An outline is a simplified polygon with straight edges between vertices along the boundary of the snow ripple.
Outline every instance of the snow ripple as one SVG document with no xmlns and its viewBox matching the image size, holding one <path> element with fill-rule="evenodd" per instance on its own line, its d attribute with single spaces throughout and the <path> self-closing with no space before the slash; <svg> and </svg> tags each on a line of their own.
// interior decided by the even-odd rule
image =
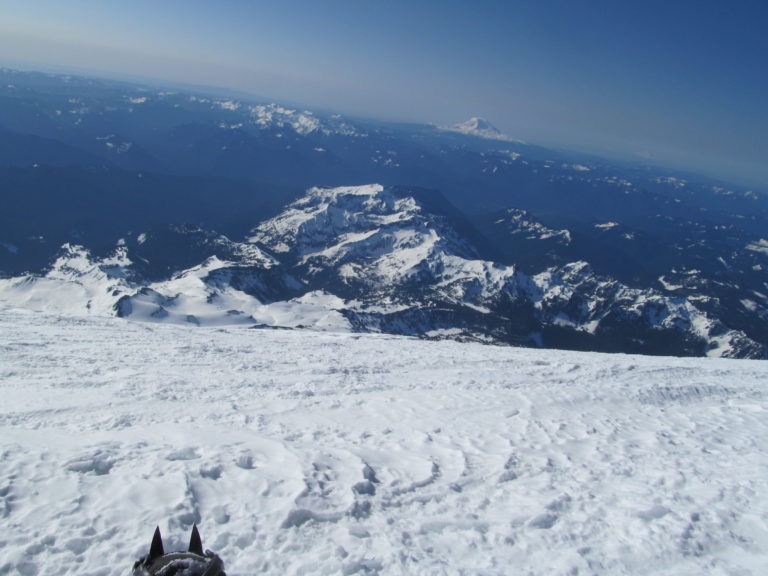
<svg viewBox="0 0 768 576">
<path fill-rule="evenodd" d="M 159 524 L 170 548 L 183 548 L 191 523 L 200 523 L 206 545 L 226 559 L 228 574 L 574 574 L 764 574 L 768 568 L 768 421 L 765 389 L 768 364 L 758 361 L 637 357 L 504 348 L 369 335 L 200 328 L 140 324 L 107 318 L 76 319 L 17 311 L 0 311 L 0 395 L 0 574 L 124 574 L 145 551 L 154 525 Z"/>
</svg>

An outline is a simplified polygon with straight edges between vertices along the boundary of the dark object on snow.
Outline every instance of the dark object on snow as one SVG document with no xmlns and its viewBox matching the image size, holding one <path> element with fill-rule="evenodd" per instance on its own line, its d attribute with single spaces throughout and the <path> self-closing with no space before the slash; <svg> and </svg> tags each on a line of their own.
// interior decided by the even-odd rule
<svg viewBox="0 0 768 576">
<path fill-rule="evenodd" d="M 187 552 L 165 552 L 159 526 L 155 530 L 148 554 L 137 561 L 133 568 L 132 576 L 226 576 L 223 567 L 223 562 L 219 556 L 210 550 L 203 551 L 202 542 L 197 527 L 193 525 Z"/>
</svg>

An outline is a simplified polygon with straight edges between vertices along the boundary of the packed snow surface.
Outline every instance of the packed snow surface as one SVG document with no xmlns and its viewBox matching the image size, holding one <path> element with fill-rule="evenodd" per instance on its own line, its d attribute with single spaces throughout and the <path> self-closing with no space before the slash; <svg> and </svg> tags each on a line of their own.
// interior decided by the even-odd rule
<svg viewBox="0 0 768 576">
<path fill-rule="evenodd" d="M 768 418 L 766 396 L 768 362 L 742 360 L 655 358 L 524 349 L 407 339 L 393 336 L 243 328 L 199 328 L 5 310 L 0 320 L 0 574 L 126 575 L 135 559 L 146 553 L 154 527 L 159 524 L 169 549 L 184 548 L 193 522 L 199 523 L 204 546 L 221 554 L 230 576 L 261 574 L 679 574 L 768 574 Z"/>
</svg>

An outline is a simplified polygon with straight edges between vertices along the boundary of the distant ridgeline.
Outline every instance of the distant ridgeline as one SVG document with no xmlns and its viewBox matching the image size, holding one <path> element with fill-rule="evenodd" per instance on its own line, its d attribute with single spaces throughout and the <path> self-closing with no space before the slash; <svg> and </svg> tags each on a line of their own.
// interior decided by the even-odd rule
<svg viewBox="0 0 768 576">
<path fill-rule="evenodd" d="M 768 199 L 760 193 L 662 169 L 616 165 L 597 159 L 554 152 L 512 139 L 479 117 L 451 128 L 357 120 L 265 103 L 165 90 L 110 81 L 2 70 L 0 74 L 0 187 L 3 191 L 0 233 L 0 305 L 108 313 L 149 320 L 215 324 L 227 323 L 382 332 L 536 346 L 647 353 L 765 358 L 768 343 Z"/>
</svg>

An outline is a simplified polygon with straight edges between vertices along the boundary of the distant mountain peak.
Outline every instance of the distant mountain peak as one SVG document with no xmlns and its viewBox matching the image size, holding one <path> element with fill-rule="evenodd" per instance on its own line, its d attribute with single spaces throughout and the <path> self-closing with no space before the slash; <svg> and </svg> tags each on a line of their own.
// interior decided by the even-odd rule
<svg viewBox="0 0 768 576">
<path fill-rule="evenodd" d="M 450 206 L 435 192 L 406 187 L 372 184 L 326 188 L 315 187 L 291 204 L 280 214 L 256 227 L 249 241 L 266 246 L 274 254 L 283 254 L 293 251 L 303 261 L 320 258 L 334 262 L 340 254 L 346 257 L 353 253 L 364 260 L 368 255 L 365 251 L 372 250 L 379 254 L 406 243 L 411 247 L 438 242 L 440 247 L 468 257 L 475 254 L 460 233 L 454 232 Z"/>
<path fill-rule="evenodd" d="M 473 117 L 466 121 L 455 125 L 447 130 L 479 137 L 496 140 L 511 141 L 518 141 L 504 134 L 489 121 L 481 117 Z"/>
<path fill-rule="evenodd" d="M 492 123 L 485 119 L 480 117 L 473 117 L 462 123 L 454 125 L 454 129 L 461 131 L 470 132 L 472 133 L 479 132 L 489 133 L 495 135 L 503 135 Z"/>
</svg>

